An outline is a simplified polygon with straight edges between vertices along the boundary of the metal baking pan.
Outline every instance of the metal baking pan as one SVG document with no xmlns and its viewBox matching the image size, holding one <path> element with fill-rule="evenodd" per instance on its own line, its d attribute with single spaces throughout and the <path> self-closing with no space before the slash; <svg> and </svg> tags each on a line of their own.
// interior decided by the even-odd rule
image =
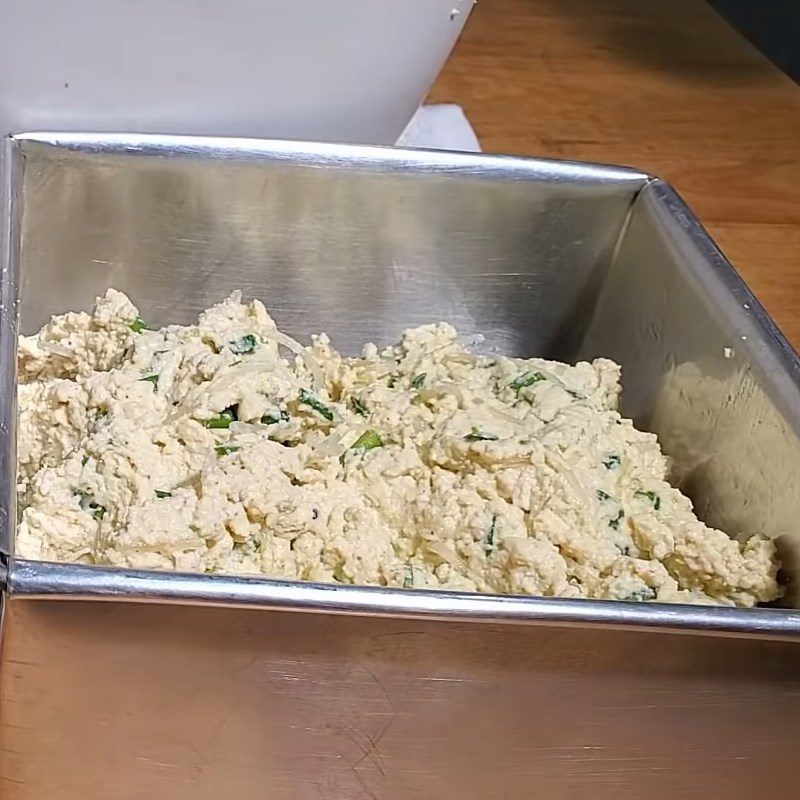
<svg viewBox="0 0 800 800">
<path fill-rule="evenodd" d="M 25 134 L 6 141 L 0 330 L 2 525 L 5 595 L 0 714 L 0 781 L 8 798 L 211 798 L 219 795 L 340 798 L 563 797 L 598 800 L 644 792 L 651 798 L 748 797 L 765 788 L 791 790 L 800 722 L 800 537 L 800 361 L 674 190 L 662 181 L 626 168 L 482 155 L 246 140 L 87 134 Z M 15 340 L 60 310 L 81 308 L 110 285 L 125 290 L 153 323 L 185 322 L 235 288 L 264 300 L 281 327 L 294 337 L 325 329 L 342 351 L 353 352 L 364 340 L 391 342 L 404 327 L 445 318 L 466 334 L 483 333 L 486 349 L 571 360 L 606 355 L 623 365 L 623 412 L 659 436 L 701 518 L 735 535 L 760 529 L 777 541 L 790 585 L 781 607 L 748 610 L 324 586 L 245 578 L 130 571 L 22 561 L 13 557 Z"/>
</svg>

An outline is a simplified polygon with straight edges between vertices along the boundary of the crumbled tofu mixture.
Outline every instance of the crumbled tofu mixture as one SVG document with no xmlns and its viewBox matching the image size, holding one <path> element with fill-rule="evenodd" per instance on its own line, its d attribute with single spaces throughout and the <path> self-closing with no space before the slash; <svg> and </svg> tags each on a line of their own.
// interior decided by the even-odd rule
<svg viewBox="0 0 800 800">
<path fill-rule="evenodd" d="M 35 337 L 21 337 L 19 349 L 19 555 L 26 558 L 153 569 L 251 574 L 324 582 L 536 595 L 749 606 L 778 597 L 776 554 L 772 541 L 757 535 L 741 543 L 697 520 L 689 500 L 666 481 L 668 465 L 654 435 L 638 431 L 617 412 L 620 369 L 608 359 L 576 364 L 471 354 L 448 323 L 426 325 L 407 331 L 397 345 L 381 350 L 367 343 L 360 358 L 342 358 L 322 333 L 306 349 L 280 332 L 260 301 L 243 304 L 238 293 L 201 314 L 196 325 L 149 330 L 126 295 L 110 289 L 90 313 L 69 313 L 55 317 Z"/>
</svg>

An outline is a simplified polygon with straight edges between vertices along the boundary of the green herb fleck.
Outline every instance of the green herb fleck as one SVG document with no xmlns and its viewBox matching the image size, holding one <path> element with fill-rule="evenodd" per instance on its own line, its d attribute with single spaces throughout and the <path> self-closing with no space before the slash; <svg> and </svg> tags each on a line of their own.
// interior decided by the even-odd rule
<svg viewBox="0 0 800 800">
<path fill-rule="evenodd" d="M 160 490 L 155 490 L 155 494 L 157 498 L 161 499 L 168 498 L 172 498 L 172 493 L 168 491 Z"/>
<path fill-rule="evenodd" d="M 79 503 L 82 510 L 91 511 L 93 517 L 97 520 L 102 520 L 102 519 L 106 512 L 106 508 L 95 501 L 92 495 L 82 491 L 78 491 L 76 494 L 80 497 Z"/>
<path fill-rule="evenodd" d="M 424 384 L 428 374 L 423 372 L 414 377 L 411 383 L 412 388 L 416 389 L 420 389 Z"/>
<path fill-rule="evenodd" d="M 519 376 L 508 385 L 518 394 L 524 388 L 547 379 L 541 372 L 535 371 L 526 371 Z"/>
<path fill-rule="evenodd" d="M 225 429 L 229 428 L 232 422 L 237 420 L 238 408 L 236 404 L 225 409 L 216 417 L 207 420 L 203 423 L 206 428 L 213 429 Z"/>
<path fill-rule="evenodd" d="M 495 550 L 496 528 L 497 517 L 494 515 L 485 539 L 484 550 L 487 555 Z"/>
<path fill-rule="evenodd" d="M 620 509 L 616 517 L 608 521 L 609 526 L 615 530 L 618 530 L 620 525 L 621 520 L 625 517 L 624 510 Z"/>
<path fill-rule="evenodd" d="M 334 419 L 334 414 L 331 408 L 324 404 L 311 393 L 304 389 L 301 389 L 298 400 L 300 403 L 308 406 L 319 413 L 323 417 L 327 420 L 332 422 Z"/>
<path fill-rule="evenodd" d="M 619 455 L 613 454 L 603 460 L 603 465 L 606 469 L 613 470 L 619 468 L 621 464 L 621 460 Z"/>
<path fill-rule="evenodd" d="M 139 317 L 137 317 L 129 324 L 129 328 L 135 333 L 139 333 L 145 330 L 148 330 L 148 326 L 146 322 Z"/>
<path fill-rule="evenodd" d="M 229 348 L 235 355 L 243 355 L 252 352 L 258 348 L 258 341 L 255 335 L 251 334 L 247 334 L 238 339 L 232 341 L 227 344 Z"/>
<path fill-rule="evenodd" d="M 281 410 L 276 414 L 264 414 L 261 418 L 261 423 L 266 425 L 275 424 L 282 422 L 287 422 L 291 419 L 289 413 L 285 410 Z"/>
<path fill-rule="evenodd" d="M 214 450 L 217 456 L 222 456 L 230 454 L 237 451 L 241 449 L 239 446 L 231 445 L 227 444 L 225 445 L 220 445 L 215 447 Z"/>
<path fill-rule="evenodd" d="M 413 588 L 414 584 L 414 574 L 412 565 L 407 565 L 403 581 L 403 588 Z"/>
<path fill-rule="evenodd" d="M 387 383 L 388 388 L 394 388 L 400 376 L 398 373 L 393 373 L 389 375 Z"/>
<path fill-rule="evenodd" d="M 358 414 L 364 417 L 368 417 L 369 411 L 365 404 L 357 397 L 354 396 L 350 398 L 350 405 L 353 411 Z"/>
<path fill-rule="evenodd" d="M 81 463 L 82 466 L 84 466 L 88 463 L 89 457 L 88 455 L 84 455 L 82 458 Z"/>
<path fill-rule="evenodd" d="M 465 435 L 464 439 L 468 441 L 495 441 L 499 439 L 499 437 L 492 433 L 480 430 L 476 426 L 472 426 L 469 434 Z"/>
<path fill-rule="evenodd" d="M 604 491 L 598 489 L 596 492 L 597 498 L 602 502 L 612 499 L 610 495 Z"/>
<path fill-rule="evenodd" d="M 152 388 L 153 392 L 157 391 L 159 377 L 156 373 L 151 375 L 145 376 L 139 380 L 145 382 L 149 382 L 152 384 Z"/>
<path fill-rule="evenodd" d="M 643 586 L 638 588 L 625 597 L 624 600 L 629 601 L 634 601 L 639 602 L 652 600 L 656 598 L 657 594 L 656 590 L 648 586 Z"/>
<path fill-rule="evenodd" d="M 660 510 L 661 504 L 661 500 L 659 495 L 653 491 L 636 491 L 634 494 L 635 497 L 647 500 L 653 505 L 654 510 Z"/>
<path fill-rule="evenodd" d="M 383 446 L 384 443 L 379 434 L 372 430 L 365 430 L 351 446 L 350 448 L 356 452 L 362 453 L 375 448 Z"/>
</svg>

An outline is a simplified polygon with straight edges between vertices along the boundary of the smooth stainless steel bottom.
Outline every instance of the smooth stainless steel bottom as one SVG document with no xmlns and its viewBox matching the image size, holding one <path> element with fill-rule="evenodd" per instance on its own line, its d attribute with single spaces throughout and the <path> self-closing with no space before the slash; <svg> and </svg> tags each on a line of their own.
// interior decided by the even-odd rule
<svg viewBox="0 0 800 800">
<path fill-rule="evenodd" d="M 218 798 L 511 798 L 748 798 L 766 790 L 794 796 L 792 758 L 800 742 L 800 646 L 800 558 L 800 365 L 798 359 L 670 186 L 629 169 L 500 157 L 271 142 L 41 133 L 13 138 L 4 155 L 5 215 L 0 290 L 0 428 L 8 432 L 0 449 L 2 551 L 9 554 L 0 697 L 0 794 L 13 800 Z M 153 323 L 183 322 L 237 287 L 264 300 L 286 332 L 299 337 L 324 329 L 346 353 L 368 339 L 389 342 L 406 326 L 442 318 L 486 338 L 485 349 L 574 360 L 604 354 L 623 364 L 624 412 L 658 434 L 703 519 L 736 535 L 760 529 L 777 541 L 791 583 L 782 608 L 746 610 L 326 587 L 216 576 L 158 574 L 27 562 L 13 559 L 14 375 L 17 310 L 26 333 L 53 313 L 85 306 L 110 284 L 128 292 Z"/>
</svg>

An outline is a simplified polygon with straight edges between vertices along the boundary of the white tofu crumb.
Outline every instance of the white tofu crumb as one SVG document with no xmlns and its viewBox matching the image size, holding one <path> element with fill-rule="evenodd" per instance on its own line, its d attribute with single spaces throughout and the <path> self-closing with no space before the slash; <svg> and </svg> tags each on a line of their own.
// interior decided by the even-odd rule
<svg viewBox="0 0 800 800">
<path fill-rule="evenodd" d="M 343 358 L 322 333 L 306 349 L 281 334 L 260 302 L 242 303 L 239 293 L 202 313 L 196 325 L 147 330 L 127 296 L 110 289 L 90 314 L 69 313 L 55 317 L 35 337 L 21 337 L 19 349 L 19 523 L 16 553 L 25 558 L 154 569 L 266 575 L 285 579 L 529 595 L 750 606 L 779 597 L 774 543 L 757 534 L 740 543 L 696 519 L 690 501 L 666 481 L 667 464 L 654 435 L 638 431 L 617 412 L 620 368 L 606 358 L 570 365 L 545 360 L 472 355 L 449 324 L 437 323 L 405 331 L 399 344 L 381 350 L 366 343 L 359 358 Z"/>
</svg>

